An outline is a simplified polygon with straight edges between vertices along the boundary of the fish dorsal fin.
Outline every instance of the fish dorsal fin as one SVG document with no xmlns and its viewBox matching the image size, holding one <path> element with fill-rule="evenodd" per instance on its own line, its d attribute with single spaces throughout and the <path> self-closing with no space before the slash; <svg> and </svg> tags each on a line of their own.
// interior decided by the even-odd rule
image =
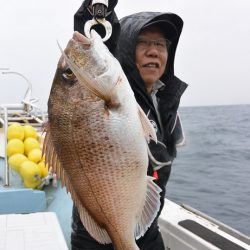
<svg viewBox="0 0 250 250">
<path fill-rule="evenodd" d="M 66 187 L 67 192 L 69 192 L 73 201 L 77 208 L 82 222 L 84 226 L 91 236 L 96 239 L 99 243 L 104 244 L 111 243 L 111 240 L 106 230 L 98 225 L 88 212 L 82 205 L 69 179 L 67 174 L 61 166 L 60 162 L 58 158 L 52 141 L 51 133 L 48 122 L 45 126 L 44 132 L 46 133 L 43 146 L 43 154 L 45 154 L 45 162 L 49 164 L 50 167 L 52 167 L 52 171 L 57 174 L 57 178 L 61 180 L 61 185 Z"/>
<path fill-rule="evenodd" d="M 146 115 L 142 109 L 138 103 L 138 109 L 139 115 L 144 132 L 145 136 L 145 137 L 148 143 L 150 140 L 154 140 L 157 144 L 157 138 L 155 130 L 153 126 Z"/>
<path fill-rule="evenodd" d="M 153 181 L 154 177 L 148 176 L 146 200 L 141 214 L 139 217 L 136 228 L 135 233 L 135 238 L 138 239 L 145 234 L 148 228 L 149 228 L 156 217 L 161 205 L 160 200 L 160 192 L 162 191 L 160 187 L 155 183 Z"/>
<path fill-rule="evenodd" d="M 52 139 L 51 134 L 49 123 L 50 122 L 47 122 L 44 127 L 44 129 L 43 133 L 45 133 L 45 136 L 43 144 L 42 155 L 45 155 L 45 162 L 52 170 L 52 172 L 56 173 L 57 178 L 61 179 L 62 181 L 62 185 L 64 185 L 64 182 L 62 174 L 63 170 L 62 170 L 60 162 L 55 150 Z"/>
</svg>

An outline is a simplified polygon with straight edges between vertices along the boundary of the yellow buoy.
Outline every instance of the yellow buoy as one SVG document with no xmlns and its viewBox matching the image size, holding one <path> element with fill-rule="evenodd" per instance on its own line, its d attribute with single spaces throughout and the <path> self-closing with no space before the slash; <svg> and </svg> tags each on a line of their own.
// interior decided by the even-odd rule
<svg viewBox="0 0 250 250">
<path fill-rule="evenodd" d="M 31 150 L 30 150 L 28 154 L 28 158 L 29 160 L 34 162 L 37 163 L 41 161 L 42 159 L 42 150 L 38 148 L 36 148 Z"/>
<path fill-rule="evenodd" d="M 40 145 L 38 141 L 39 140 L 34 139 L 36 138 L 28 137 L 30 138 L 26 138 L 24 141 L 24 151 L 27 156 L 28 156 L 28 154 L 31 150 L 36 148 L 39 149 L 40 149 Z"/>
<path fill-rule="evenodd" d="M 18 123 L 15 123 L 11 124 L 8 128 L 7 132 L 7 136 L 8 140 L 14 139 L 18 139 L 23 140 L 24 138 L 24 129 L 22 125 Z"/>
<path fill-rule="evenodd" d="M 8 162 L 11 168 L 18 172 L 19 172 L 19 169 L 21 165 L 23 162 L 28 160 L 26 156 L 22 154 L 18 153 L 17 154 L 13 154 L 13 155 L 9 157 Z"/>
<path fill-rule="evenodd" d="M 34 182 L 41 179 L 41 170 L 39 166 L 35 163 L 31 161 L 27 160 L 29 161 L 25 161 L 21 164 L 19 172 L 20 172 L 21 177 L 25 180 L 30 182 Z"/>
<path fill-rule="evenodd" d="M 44 161 L 42 161 L 38 163 L 39 168 L 40 166 L 41 172 L 41 178 L 44 178 L 48 176 L 48 164 L 46 164 L 46 166 Z"/>
<path fill-rule="evenodd" d="M 18 153 L 23 154 L 24 152 L 24 144 L 22 140 L 18 139 L 12 139 L 8 141 L 7 146 L 7 156 L 10 157 L 11 155 L 18 154 Z"/>
<path fill-rule="evenodd" d="M 24 179 L 23 183 L 24 185 L 24 187 L 29 188 L 33 188 L 34 189 L 39 188 L 37 187 L 41 184 L 41 180 L 33 181 L 31 181 Z"/>
<path fill-rule="evenodd" d="M 24 125 L 24 137 L 25 139 L 30 137 L 33 138 L 37 139 L 38 137 L 38 135 L 36 129 L 30 125 Z"/>
</svg>

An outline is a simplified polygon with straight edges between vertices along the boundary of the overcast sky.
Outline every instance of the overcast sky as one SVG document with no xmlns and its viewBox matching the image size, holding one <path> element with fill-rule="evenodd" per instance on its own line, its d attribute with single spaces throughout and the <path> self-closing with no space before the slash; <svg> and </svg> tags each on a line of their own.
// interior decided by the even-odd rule
<svg viewBox="0 0 250 250">
<path fill-rule="evenodd" d="M 212 0 L 208 1 L 196 0 L 156 0 L 152 1 L 138 0 L 119 0 L 115 10 L 119 18 L 132 13 L 142 11 L 156 11 L 173 12 L 180 15 L 184 21 L 184 27 L 177 50 L 175 61 L 175 74 L 189 85 L 181 101 L 182 106 L 220 105 L 237 104 L 250 104 L 250 0 Z M 45 0 L 41 1 L 31 0 L 0 0 L 0 68 L 9 68 L 24 75 L 33 85 L 33 95 L 40 99 L 40 105 L 46 110 L 48 96 L 60 54 L 56 42 L 57 38 L 62 46 L 66 45 L 73 32 L 73 15 L 83 2 L 79 0 Z M 26 91 L 26 81 L 17 75 L 0 75 L 0 103 L 19 102 Z"/>
</svg>

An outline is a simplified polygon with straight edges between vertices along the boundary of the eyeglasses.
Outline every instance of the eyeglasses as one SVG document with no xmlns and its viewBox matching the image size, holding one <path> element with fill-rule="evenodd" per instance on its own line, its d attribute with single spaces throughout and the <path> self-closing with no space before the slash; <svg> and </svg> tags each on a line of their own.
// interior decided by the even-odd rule
<svg viewBox="0 0 250 250">
<path fill-rule="evenodd" d="M 168 39 L 161 38 L 156 40 L 149 40 L 148 38 L 141 36 L 139 36 L 137 42 L 137 48 L 141 50 L 145 50 L 147 49 L 153 44 L 159 52 L 162 52 L 168 50 L 171 43 Z"/>
</svg>

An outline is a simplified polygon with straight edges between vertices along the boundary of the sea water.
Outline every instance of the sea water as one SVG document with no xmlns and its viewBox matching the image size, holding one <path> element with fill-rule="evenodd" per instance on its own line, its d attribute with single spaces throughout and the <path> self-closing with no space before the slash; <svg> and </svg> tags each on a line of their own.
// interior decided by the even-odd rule
<svg viewBox="0 0 250 250">
<path fill-rule="evenodd" d="M 183 107 L 179 109 L 186 138 L 186 145 L 179 148 L 177 157 L 173 164 L 172 172 L 167 187 L 166 197 L 180 204 L 185 203 L 203 212 L 249 236 L 250 236 L 250 105 L 239 105 L 235 106 L 218 106 L 196 107 Z"/>
</svg>

